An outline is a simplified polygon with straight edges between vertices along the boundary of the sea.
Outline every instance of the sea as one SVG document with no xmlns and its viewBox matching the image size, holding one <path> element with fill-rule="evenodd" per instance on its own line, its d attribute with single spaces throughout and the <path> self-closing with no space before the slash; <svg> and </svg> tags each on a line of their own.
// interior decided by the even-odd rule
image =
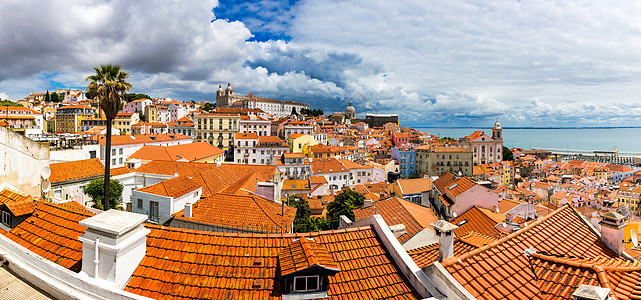
<svg viewBox="0 0 641 300">
<path fill-rule="evenodd" d="M 504 146 L 511 148 L 516 147 L 526 149 L 569 150 L 602 151 L 612 151 L 617 150 L 621 153 L 641 153 L 641 128 L 633 128 L 503 128 L 503 132 Z M 451 137 L 457 139 L 468 135 L 478 130 L 484 131 L 487 135 L 491 136 L 492 132 L 491 128 L 459 128 L 415 127 L 417 130 L 435 135 L 439 137 Z"/>
</svg>

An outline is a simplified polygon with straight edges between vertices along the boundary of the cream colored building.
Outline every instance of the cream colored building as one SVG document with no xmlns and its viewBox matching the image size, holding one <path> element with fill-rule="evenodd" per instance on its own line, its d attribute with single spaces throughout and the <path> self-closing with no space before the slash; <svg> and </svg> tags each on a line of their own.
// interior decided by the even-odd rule
<svg viewBox="0 0 641 300">
<path fill-rule="evenodd" d="M 492 130 L 492 137 L 488 136 L 482 131 L 476 131 L 470 135 L 459 139 L 458 146 L 472 151 L 473 155 L 473 161 L 474 165 L 501 162 L 502 158 L 503 143 L 502 128 L 497 120 Z"/>
<path fill-rule="evenodd" d="M 439 176 L 446 172 L 451 172 L 458 175 L 460 171 L 462 176 L 472 176 L 473 156 L 473 152 L 461 147 L 432 147 L 426 145 L 420 146 L 416 149 L 416 166 L 419 176 L 429 175 L 430 176 Z"/>
<path fill-rule="evenodd" d="M 240 114 L 214 113 L 203 113 L 196 116 L 194 121 L 195 127 L 195 141 L 199 142 L 203 141 L 215 146 L 226 151 L 233 147 L 234 138 L 234 134 L 240 131 L 239 130 Z"/>
</svg>

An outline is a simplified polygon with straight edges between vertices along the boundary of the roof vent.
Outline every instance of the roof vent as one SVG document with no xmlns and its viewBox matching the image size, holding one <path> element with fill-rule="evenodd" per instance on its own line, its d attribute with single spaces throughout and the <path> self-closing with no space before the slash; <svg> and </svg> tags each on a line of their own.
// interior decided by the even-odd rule
<svg viewBox="0 0 641 300">
<path fill-rule="evenodd" d="M 584 284 L 580 286 L 576 290 L 572 295 L 574 300 L 604 300 L 608 298 L 611 291 L 609 288 L 605 288 L 589 285 Z"/>
</svg>

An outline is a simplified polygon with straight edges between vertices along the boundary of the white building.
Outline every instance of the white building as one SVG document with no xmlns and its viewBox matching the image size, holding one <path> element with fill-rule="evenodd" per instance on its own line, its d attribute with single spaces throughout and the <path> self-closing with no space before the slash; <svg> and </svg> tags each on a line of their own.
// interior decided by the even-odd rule
<svg viewBox="0 0 641 300">
<path fill-rule="evenodd" d="M 281 101 L 269 99 L 258 98 L 250 94 L 246 96 L 236 96 L 232 87 L 231 88 L 231 83 L 228 83 L 227 88 L 223 90 L 222 85 L 219 85 L 219 88 L 216 94 L 216 103 L 217 107 L 235 107 L 255 109 L 260 109 L 266 113 L 278 117 L 282 117 L 289 116 L 294 109 L 299 114 L 302 108 L 309 109 L 309 105 L 290 101 Z"/>
<path fill-rule="evenodd" d="M 147 105 L 151 105 L 153 102 L 149 99 L 138 99 L 130 102 L 124 105 L 122 111 L 127 113 L 131 113 L 144 112 Z"/>
<path fill-rule="evenodd" d="M 161 224 L 168 220 L 175 213 L 184 209 L 187 203 L 193 204 L 197 202 L 202 194 L 202 187 L 190 179 L 186 176 L 181 176 L 170 179 L 152 185 L 137 189 L 132 192 L 132 212 L 142 214 L 149 216 L 149 221 Z"/>
<path fill-rule="evenodd" d="M 285 153 L 277 158 L 277 166 L 282 175 L 283 180 L 305 179 L 308 176 L 312 175 L 310 163 L 303 153 Z"/>
<path fill-rule="evenodd" d="M 313 135 L 314 133 L 314 126 L 311 124 L 304 121 L 289 121 L 288 123 L 284 124 L 283 129 L 283 137 L 286 138 L 290 137 L 291 135 L 295 133 L 309 135 Z"/>
<path fill-rule="evenodd" d="M 473 152 L 473 161 L 474 165 L 501 162 L 502 160 L 503 143 L 502 128 L 497 120 L 492 130 L 492 137 L 487 136 L 483 131 L 476 131 L 470 135 L 459 139 L 458 146 L 464 148 Z"/>
<path fill-rule="evenodd" d="M 111 161 L 110 168 L 125 167 L 127 158 L 145 145 L 168 146 L 192 143 L 194 138 L 179 134 L 159 134 L 157 135 L 142 135 L 120 136 L 112 136 L 111 141 Z M 100 160 L 105 163 L 106 138 L 102 137 L 99 142 L 100 146 Z"/>
<path fill-rule="evenodd" d="M 238 130 L 242 133 L 255 133 L 259 136 L 267 136 L 271 135 L 271 121 L 265 119 L 255 115 L 246 115 L 248 116 L 242 115 L 239 123 L 240 125 Z"/>
</svg>

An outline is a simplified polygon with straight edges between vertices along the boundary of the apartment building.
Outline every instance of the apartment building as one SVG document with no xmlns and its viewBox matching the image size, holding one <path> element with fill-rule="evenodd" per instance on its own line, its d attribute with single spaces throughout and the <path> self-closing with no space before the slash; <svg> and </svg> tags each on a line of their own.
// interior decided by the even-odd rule
<svg viewBox="0 0 641 300">
<path fill-rule="evenodd" d="M 234 134 L 239 131 L 240 114 L 214 113 L 203 113 L 196 116 L 194 121 L 195 127 L 195 141 L 198 142 L 203 141 L 215 146 L 228 152 L 233 146 L 234 138 Z"/>
<path fill-rule="evenodd" d="M 472 160 L 472 151 L 459 147 L 434 147 L 426 145 L 418 147 L 416 151 L 416 163 L 418 174 L 421 178 L 426 175 L 433 176 L 439 176 L 446 172 L 450 172 L 458 174 L 460 172 L 462 176 L 472 176 L 472 169 L 473 165 Z"/>
<path fill-rule="evenodd" d="M 57 109 L 55 116 L 55 122 L 56 132 L 61 133 L 76 133 L 81 131 L 81 123 L 83 119 L 92 117 L 95 112 L 94 108 L 88 106 L 82 105 L 68 105 Z"/>
</svg>

